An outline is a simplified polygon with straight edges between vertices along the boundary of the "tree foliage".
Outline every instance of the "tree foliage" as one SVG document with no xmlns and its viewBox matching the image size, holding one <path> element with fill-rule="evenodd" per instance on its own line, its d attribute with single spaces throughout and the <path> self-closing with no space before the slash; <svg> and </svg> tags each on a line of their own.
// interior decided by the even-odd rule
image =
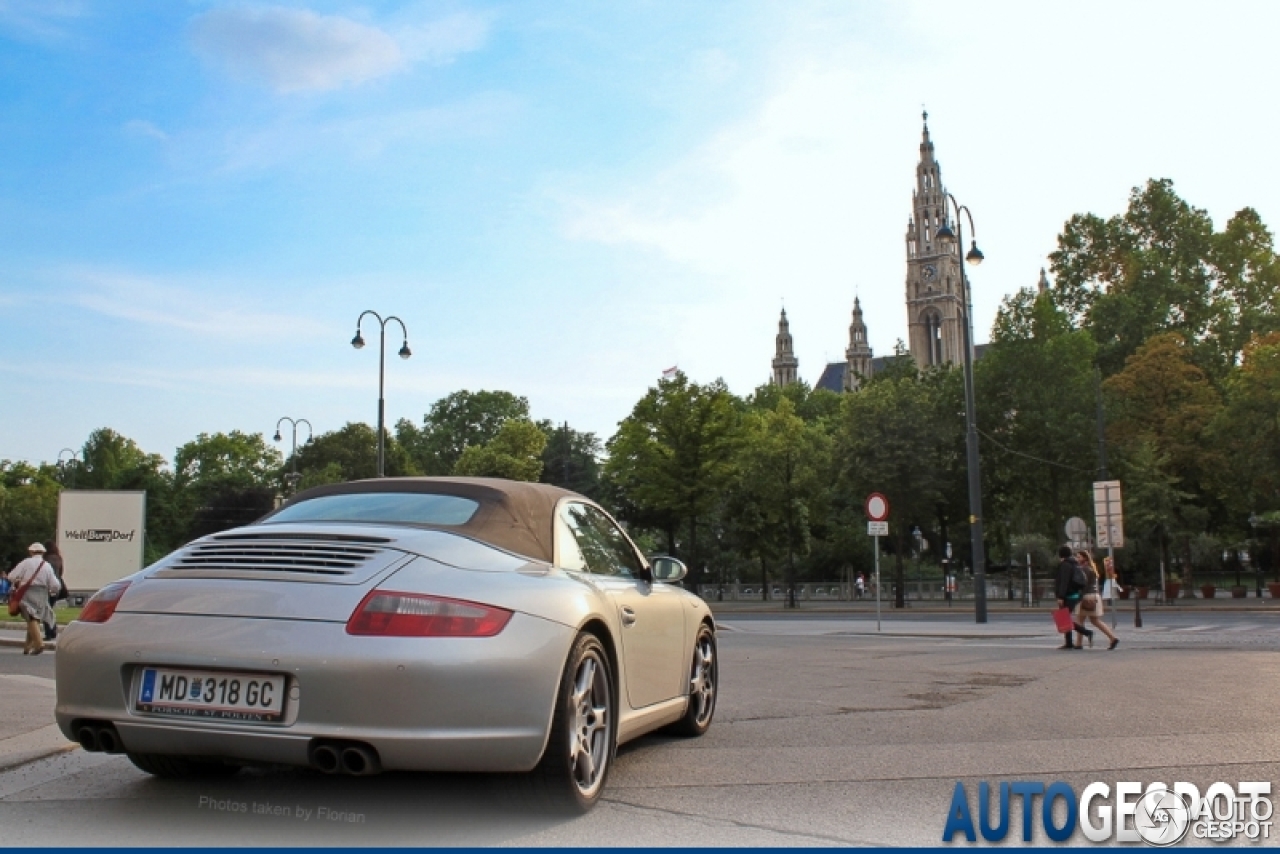
<svg viewBox="0 0 1280 854">
<path fill-rule="evenodd" d="M 537 481 L 542 472 L 543 466 L 542 454 L 547 443 L 547 436 L 537 425 L 526 419 L 511 419 L 504 422 L 493 439 L 481 445 L 470 445 L 464 449 L 455 466 L 454 475 L 496 477 L 522 481 Z"/>
</svg>

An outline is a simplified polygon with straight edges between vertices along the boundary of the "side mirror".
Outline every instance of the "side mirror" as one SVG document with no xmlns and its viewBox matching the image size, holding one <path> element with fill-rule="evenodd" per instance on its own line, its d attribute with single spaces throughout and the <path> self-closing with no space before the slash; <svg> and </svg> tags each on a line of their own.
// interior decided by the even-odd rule
<svg viewBox="0 0 1280 854">
<path fill-rule="evenodd" d="M 687 574 L 687 567 L 678 559 L 668 556 L 657 556 L 649 559 L 654 580 L 669 583 L 674 583 L 683 580 Z"/>
</svg>

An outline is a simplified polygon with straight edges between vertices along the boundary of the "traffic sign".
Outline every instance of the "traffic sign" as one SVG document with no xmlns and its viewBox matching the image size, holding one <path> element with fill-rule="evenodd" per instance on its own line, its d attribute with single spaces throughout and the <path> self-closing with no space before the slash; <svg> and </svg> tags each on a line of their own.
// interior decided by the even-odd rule
<svg viewBox="0 0 1280 854">
<path fill-rule="evenodd" d="M 885 496 L 879 493 L 872 493 L 867 498 L 865 504 L 865 511 L 868 518 L 871 522 L 883 522 L 887 520 L 890 512 L 890 508 L 888 500 Z"/>
<path fill-rule="evenodd" d="M 1124 544 L 1122 496 L 1120 480 L 1093 482 L 1094 504 L 1098 545 L 1102 548 L 1121 548 Z"/>
<path fill-rule="evenodd" d="M 889 532 L 889 526 L 887 521 L 868 521 L 868 535 L 873 537 L 878 536 L 888 536 Z"/>
</svg>

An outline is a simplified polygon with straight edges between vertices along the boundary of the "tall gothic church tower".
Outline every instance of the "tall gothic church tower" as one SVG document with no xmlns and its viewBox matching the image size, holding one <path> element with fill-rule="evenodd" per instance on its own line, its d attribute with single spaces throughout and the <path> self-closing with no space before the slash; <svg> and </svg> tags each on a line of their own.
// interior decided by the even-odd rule
<svg viewBox="0 0 1280 854">
<path fill-rule="evenodd" d="M 909 330 L 909 350 L 920 368 L 963 361 L 965 295 L 961 275 L 958 243 L 948 249 L 939 244 L 934 236 L 941 226 L 949 223 L 948 203 L 927 125 L 925 112 L 916 187 L 913 193 L 913 215 L 909 221 L 905 238 L 907 259 L 906 296 Z"/>
<path fill-rule="evenodd" d="M 776 340 L 776 355 L 772 361 L 773 373 L 773 381 L 776 385 L 783 386 L 793 383 L 797 381 L 798 361 L 793 352 L 793 344 L 785 309 L 781 313 Z"/>
<path fill-rule="evenodd" d="M 872 375 L 872 351 L 868 343 L 867 328 L 863 320 L 863 314 L 859 300 L 855 297 L 851 324 L 849 328 L 849 345 L 846 351 L 846 369 L 844 373 L 844 391 L 849 392 L 857 391 L 863 382 L 870 379 Z"/>
</svg>

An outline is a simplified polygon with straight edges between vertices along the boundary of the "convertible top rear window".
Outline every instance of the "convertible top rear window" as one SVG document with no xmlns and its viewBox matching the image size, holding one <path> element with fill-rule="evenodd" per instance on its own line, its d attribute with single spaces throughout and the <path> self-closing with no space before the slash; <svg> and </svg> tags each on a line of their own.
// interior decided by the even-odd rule
<svg viewBox="0 0 1280 854">
<path fill-rule="evenodd" d="M 402 492 L 366 492 L 359 493 L 322 495 L 284 507 L 264 521 L 270 523 L 317 521 L 362 523 L 417 524 L 440 526 L 455 526 L 467 523 L 479 507 L 478 501 L 454 495 Z"/>
</svg>

